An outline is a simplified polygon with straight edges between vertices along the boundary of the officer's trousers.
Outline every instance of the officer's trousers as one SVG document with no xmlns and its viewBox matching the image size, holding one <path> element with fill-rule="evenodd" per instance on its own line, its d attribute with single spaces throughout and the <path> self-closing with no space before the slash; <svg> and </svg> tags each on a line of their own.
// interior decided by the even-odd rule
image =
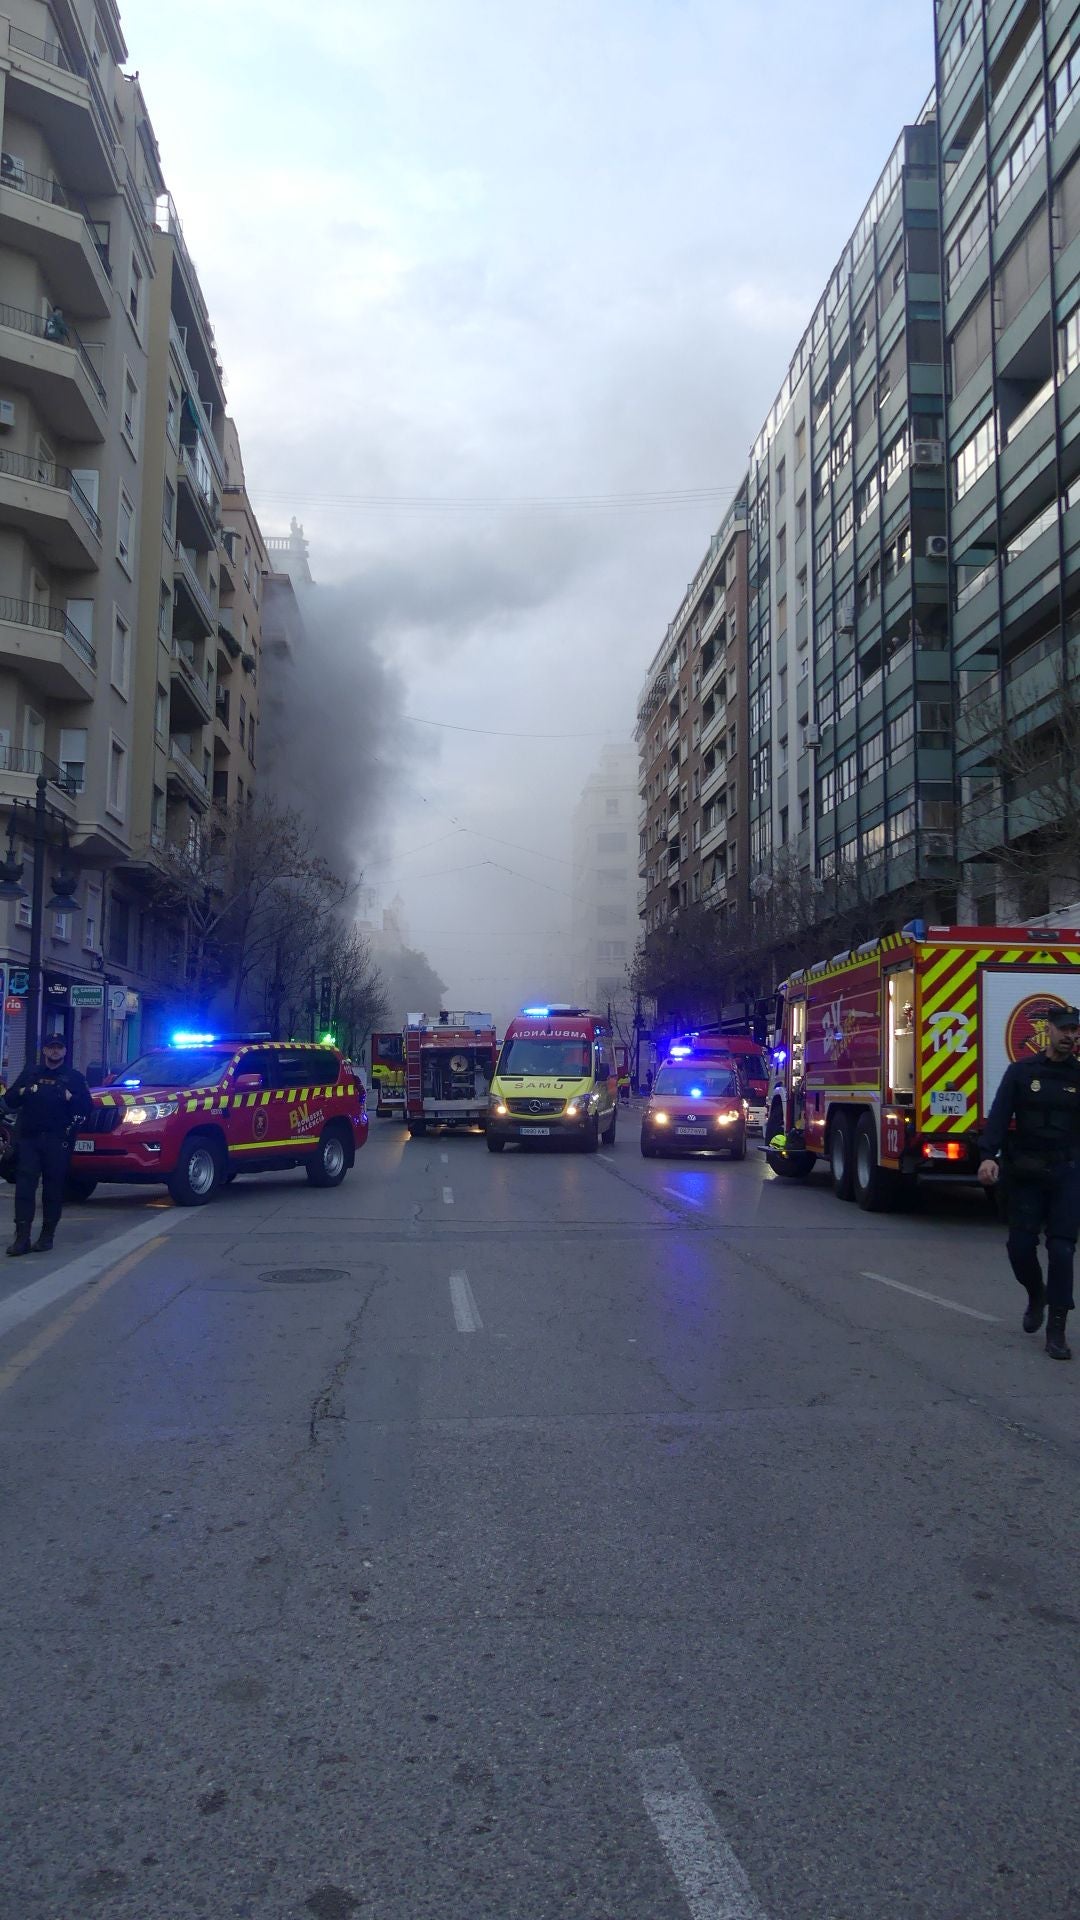
<svg viewBox="0 0 1080 1920">
<path fill-rule="evenodd" d="M 1073 1307 L 1073 1265 L 1080 1221 L 1080 1164 L 1072 1161 L 1057 1168 L 1042 1180 L 1032 1181 L 1009 1174 L 1007 1192 L 1009 1229 L 1006 1249 L 1017 1281 L 1030 1293 L 1037 1293 L 1043 1282 L 1038 1250 L 1040 1234 L 1045 1234 L 1047 1253 L 1046 1293 L 1049 1310 L 1070 1311 Z"/>
<path fill-rule="evenodd" d="M 29 1228 L 34 1218 L 37 1188 L 40 1179 L 42 1193 L 42 1219 L 45 1230 L 53 1231 L 61 1218 L 64 1189 L 71 1152 L 65 1137 L 54 1134 L 39 1134 L 19 1138 L 16 1146 L 15 1225 Z"/>
</svg>

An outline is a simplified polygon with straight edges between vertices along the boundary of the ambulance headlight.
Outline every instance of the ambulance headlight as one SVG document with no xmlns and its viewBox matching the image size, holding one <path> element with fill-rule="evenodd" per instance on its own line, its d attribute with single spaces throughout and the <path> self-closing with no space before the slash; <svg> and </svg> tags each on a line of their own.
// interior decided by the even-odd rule
<svg viewBox="0 0 1080 1920">
<path fill-rule="evenodd" d="M 506 1117 L 508 1113 L 508 1109 L 503 1099 L 499 1096 L 491 1096 L 489 1103 L 489 1113 L 495 1117 Z"/>
<path fill-rule="evenodd" d="M 141 1125 L 146 1123 L 164 1120 L 173 1116 L 179 1111 L 179 1103 L 175 1101 L 143 1103 L 126 1109 L 123 1116 L 123 1125 Z"/>
<path fill-rule="evenodd" d="M 598 1101 L 598 1096 L 593 1090 L 573 1097 L 566 1106 L 565 1113 L 567 1118 L 574 1119 L 587 1114 Z"/>
</svg>

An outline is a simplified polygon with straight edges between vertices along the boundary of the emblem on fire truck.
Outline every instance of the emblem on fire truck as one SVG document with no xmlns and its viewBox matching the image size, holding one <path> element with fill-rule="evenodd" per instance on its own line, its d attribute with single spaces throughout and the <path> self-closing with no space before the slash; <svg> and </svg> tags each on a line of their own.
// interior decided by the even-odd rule
<svg viewBox="0 0 1080 1920">
<path fill-rule="evenodd" d="M 1014 1009 L 1007 1022 L 1005 1040 L 1007 1056 L 1011 1063 L 1032 1057 L 1044 1051 L 1049 1038 L 1046 1014 L 1050 1007 L 1067 1005 L 1066 1001 L 1059 995 L 1043 992 L 1025 997 Z"/>
</svg>

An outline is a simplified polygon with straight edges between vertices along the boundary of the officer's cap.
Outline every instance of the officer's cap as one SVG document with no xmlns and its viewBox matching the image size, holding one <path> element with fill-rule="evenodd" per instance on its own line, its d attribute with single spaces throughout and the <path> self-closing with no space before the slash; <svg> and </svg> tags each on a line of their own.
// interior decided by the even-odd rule
<svg viewBox="0 0 1080 1920">
<path fill-rule="evenodd" d="M 1046 1019 L 1051 1025 L 1061 1028 L 1080 1028 L 1080 1009 L 1075 1007 L 1055 1005 L 1046 1009 Z"/>
<path fill-rule="evenodd" d="M 63 1031 L 46 1034 L 42 1043 L 43 1048 L 60 1047 L 66 1051 L 67 1041 Z"/>
</svg>

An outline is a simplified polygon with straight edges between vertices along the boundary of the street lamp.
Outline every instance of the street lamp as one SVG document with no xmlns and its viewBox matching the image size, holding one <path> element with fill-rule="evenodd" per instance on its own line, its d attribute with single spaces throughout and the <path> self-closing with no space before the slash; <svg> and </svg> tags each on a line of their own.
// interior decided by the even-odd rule
<svg viewBox="0 0 1080 1920">
<path fill-rule="evenodd" d="M 23 862 L 16 857 L 15 841 L 20 833 L 31 840 L 34 854 L 34 868 L 32 885 L 26 1033 L 26 1061 L 31 1064 L 38 1056 L 40 1037 L 43 917 L 45 911 L 69 911 L 78 908 L 74 895 L 78 877 L 73 868 L 66 817 L 53 813 L 46 803 L 47 779 L 43 772 L 37 773 L 34 805 L 14 800 L 9 820 L 7 853 L 0 865 L 0 899 L 15 903 L 26 899 L 26 889 L 22 886 Z M 49 819 L 59 819 L 62 834 L 60 870 L 53 875 L 53 895 L 45 901 L 45 853 L 49 840 Z"/>
</svg>

